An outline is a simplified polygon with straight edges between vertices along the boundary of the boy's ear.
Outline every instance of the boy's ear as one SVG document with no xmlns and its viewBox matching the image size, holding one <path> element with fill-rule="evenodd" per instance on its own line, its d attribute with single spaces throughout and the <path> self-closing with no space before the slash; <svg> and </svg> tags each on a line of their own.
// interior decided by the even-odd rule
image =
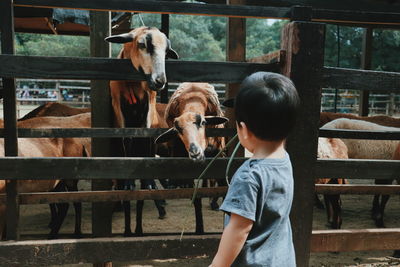
<svg viewBox="0 0 400 267">
<path fill-rule="evenodd" d="M 241 132 L 244 139 L 248 139 L 251 134 L 252 134 L 249 130 L 247 126 L 244 122 L 239 122 L 238 124 L 239 128 L 238 126 L 238 131 L 242 131 Z"/>
</svg>

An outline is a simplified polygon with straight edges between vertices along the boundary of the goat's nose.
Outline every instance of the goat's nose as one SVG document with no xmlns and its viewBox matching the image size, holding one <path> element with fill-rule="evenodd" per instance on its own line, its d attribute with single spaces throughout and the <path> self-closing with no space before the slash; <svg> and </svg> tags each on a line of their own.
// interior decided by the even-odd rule
<svg viewBox="0 0 400 267">
<path fill-rule="evenodd" d="M 166 78 L 164 77 L 159 77 L 155 79 L 155 82 L 157 87 L 160 88 L 164 86 L 166 82 Z"/>
<path fill-rule="evenodd" d="M 191 142 L 189 149 L 189 157 L 194 160 L 204 160 L 204 155 L 203 151 L 199 147 L 192 143 Z"/>
</svg>

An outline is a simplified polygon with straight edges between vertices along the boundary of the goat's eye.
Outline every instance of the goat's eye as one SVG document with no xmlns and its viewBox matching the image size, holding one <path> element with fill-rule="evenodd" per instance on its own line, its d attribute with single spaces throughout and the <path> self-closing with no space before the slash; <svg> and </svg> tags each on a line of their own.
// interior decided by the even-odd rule
<svg viewBox="0 0 400 267">
<path fill-rule="evenodd" d="M 201 124 L 203 126 L 207 125 L 206 124 L 206 121 L 202 121 Z"/>
<path fill-rule="evenodd" d="M 146 47 L 145 43 L 140 43 L 139 41 L 138 46 L 138 48 L 141 49 L 146 49 Z"/>
</svg>

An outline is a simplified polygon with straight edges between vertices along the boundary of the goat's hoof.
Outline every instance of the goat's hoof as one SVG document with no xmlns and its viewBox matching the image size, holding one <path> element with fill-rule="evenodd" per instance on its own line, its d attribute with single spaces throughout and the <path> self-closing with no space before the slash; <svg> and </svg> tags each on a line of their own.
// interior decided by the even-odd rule
<svg viewBox="0 0 400 267">
<path fill-rule="evenodd" d="M 144 235 L 142 231 L 140 232 L 135 232 L 135 235 L 133 236 L 140 237 L 144 236 Z"/>
<path fill-rule="evenodd" d="M 217 202 L 211 202 L 210 205 L 211 210 L 218 211 L 219 210 L 219 206 Z"/>
<path fill-rule="evenodd" d="M 166 213 L 162 214 L 159 214 L 159 215 L 158 219 L 162 220 L 166 218 Z"/>
</svg>

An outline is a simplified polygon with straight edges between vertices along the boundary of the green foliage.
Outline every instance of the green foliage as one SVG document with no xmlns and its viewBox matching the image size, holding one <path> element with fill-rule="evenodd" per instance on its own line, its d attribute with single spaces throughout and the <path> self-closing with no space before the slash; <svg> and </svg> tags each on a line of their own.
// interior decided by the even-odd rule
<svg viewBox="0 0 400 267">
<path fill-rule="evenodd" d="M 89 56 L 89 37 L 75 36 L 47 35 L 37 34 L 28 34 L 18 33 L 16 36 L 17 43 L 16 46 L 16 53 L 22 55 L 50 56 L 69 56 L 84 57 Z"/>
</svg>

